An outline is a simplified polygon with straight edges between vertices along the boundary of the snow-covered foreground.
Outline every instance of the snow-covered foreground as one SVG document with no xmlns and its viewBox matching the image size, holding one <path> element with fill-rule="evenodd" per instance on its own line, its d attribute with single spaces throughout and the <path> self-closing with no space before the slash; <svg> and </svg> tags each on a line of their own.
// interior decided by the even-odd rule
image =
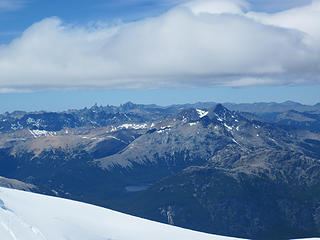
<svg viewBox="0 0 320 240">
<path fill-rule="evenodd" d="M 3 240 L 67 240 L 211 240 L 236 239 L 220 236 L 207 234 L 184 229 L 164 224 L 154 222 L 120 213 L 99 207 L 74 201 L 41 195 L 12 189 L 0 188 L 0 239 Z"/>
</svg>

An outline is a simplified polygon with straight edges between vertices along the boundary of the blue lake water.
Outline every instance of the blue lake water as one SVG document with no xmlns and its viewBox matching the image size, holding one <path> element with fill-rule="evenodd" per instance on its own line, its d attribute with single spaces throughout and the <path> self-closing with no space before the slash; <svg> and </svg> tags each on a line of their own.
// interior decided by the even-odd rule
<svg viewBox="0 0 320 240">
<path fill-rule="evenodd" d="M 134 186 L 126 186 L 125 188 L 127 192 L 135 192 L 147 190 L 150 186 L 151 185 L 138 185 Z"/>
</svg>

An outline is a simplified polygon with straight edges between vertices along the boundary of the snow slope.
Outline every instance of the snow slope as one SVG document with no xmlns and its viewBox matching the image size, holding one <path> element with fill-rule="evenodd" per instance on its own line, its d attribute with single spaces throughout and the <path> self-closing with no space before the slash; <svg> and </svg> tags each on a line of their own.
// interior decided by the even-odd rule
<svg viewBox="0 0 320 240">
<path fill-rule="evenodd" d="M 236 239 L 226 237 L 202 233 L 184 229 L 139 218 L 95 206 L 74 201 L 41 195 L 33 193 L 10 189 L 0 188 L 0 239 L 3 240 L 102 240 L 219 240 Z"/>
</svg>

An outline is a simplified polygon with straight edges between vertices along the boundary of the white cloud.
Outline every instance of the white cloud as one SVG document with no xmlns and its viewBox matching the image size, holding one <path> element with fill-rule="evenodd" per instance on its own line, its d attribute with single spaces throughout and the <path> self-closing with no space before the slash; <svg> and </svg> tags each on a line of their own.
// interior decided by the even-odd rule
<svg viewBox="0 0 320 240">
<path fill-rule="evenodd" d="M 302 84 L 320 84 L 320 30 L 318 18 L 320 18 L 319 1 L 314 1 L 312 5 L 298 8 L 275 14 L 268 14 L 249 12 L 249 5 L 241 0 L 205 0 L 192 2 L 179 6 L 160 16 L 117 26 L 98 25 L 94 26 L 76 26 L 65 24 L 57 18 L 49 18 L 35 24 L 26 30 L 21 37 L 16 39 L 9 44 L 0 46 L 0 88 L 21 91 L 25 90 L 72 89 L 88 88 L 93 89 L 155 88 L 211 86 L 291 85 Z M 295 19 L 298 14 L 299 21 Z"/>
<path fill-rule="evenodd" d="M 247 16 L 256 20 L 262 23 L 262 24 L 266 24 L 289 29 L 295 29 L 308 34 L 308 38 L 305 38 L 314 42 L 307 42 L 310 44 L 316 44 L 316 43 L 320 44 L 320 0 L 314 1 L 310 4 L 299 8 L 295 8 L 285 11 L 277 13 L 271 14 L 267 14 L 251 12 L 248 13 Z"/>
</svg>

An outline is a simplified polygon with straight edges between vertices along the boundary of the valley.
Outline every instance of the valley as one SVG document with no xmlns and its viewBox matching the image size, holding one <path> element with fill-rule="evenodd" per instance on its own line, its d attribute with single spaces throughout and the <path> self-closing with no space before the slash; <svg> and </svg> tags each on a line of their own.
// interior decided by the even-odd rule
<svg viewBox="0 0 320 240">
<path fill-rule="evenodd" d="M 138 105 L 130 102 L 119 107 L 109 106 L 104 107 L 95 105 L 92 108 L 55 113 L 41 112 L 30 113 L 22 112 L 0 114 L 0 176 L 4 177 L 0 185 L 35 192 L 86 202 L 148 219 L 204 232 L 229 236 L 254 239 L 283 239 L 320 236 L 320 134 L 317 127 L 320 117 L 317 106 L 310 106 L 301 111 L 302 106 L 289 103 L 294 106 L 289 108 L 280 104 L 274 104 L 275 112 L 261 113 L 259 105 L 252 105 L 251 112 L 242 112 L 235 110 L 230 110 L 223 105 L 234 109 L 244 106 L 210 103 L 200 103 L 192 105 L 175 105 L 164 107 L 153 105 Z"/>
</svg>

